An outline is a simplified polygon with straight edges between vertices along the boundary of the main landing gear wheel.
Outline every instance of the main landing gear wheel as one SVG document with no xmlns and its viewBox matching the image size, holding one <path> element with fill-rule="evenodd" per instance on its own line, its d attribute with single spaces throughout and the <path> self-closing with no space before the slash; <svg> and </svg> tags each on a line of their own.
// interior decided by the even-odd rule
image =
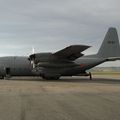
<svg viewBox="0 0 120 120">
<path fill-rule="evenodd" d="M 0 76 L 1 81 L 3 78 L 4 80 L 4 76 Z"/>
<path fill-rule="evenodd" d="M 57 80 L 61 77 L 47 77 L 43 76 L 42 78 L 46 80 Z"/>
</svg>

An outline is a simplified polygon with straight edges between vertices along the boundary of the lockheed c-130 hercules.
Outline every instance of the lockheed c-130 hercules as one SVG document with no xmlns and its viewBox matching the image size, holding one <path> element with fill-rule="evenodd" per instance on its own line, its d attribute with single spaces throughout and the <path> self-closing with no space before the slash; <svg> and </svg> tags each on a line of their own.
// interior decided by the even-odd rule
<svg viewBox="0 0 120 120">
<path fill-rule="evenodd" d="M 85 56 L 82 52 L 90 47 L 91 46 L 83 45 L 72 45 L 65 48 L 57 52 L 53 53 L 36 53 L 29 55 L 31 56 L 23 57 L 12 56 L 4 57 L 0 57 L 0 75 L 1 79 L 5 77 L 18 76 L 40 76 L 45 79 L 58 79 L 62 76 L 78 76 L 76 75 L 85 76 L 90 76 L 90 79 L 92 79 L 91 73 L 87 73 L 86 70 L 88 70 L 100 64 L 105 62 L 110 61 L 120 60 L 120 46 L 117 32 L 116 28 L 109 28 L 109 29 L 99 50 L 97 54 Z"/>
</svg>

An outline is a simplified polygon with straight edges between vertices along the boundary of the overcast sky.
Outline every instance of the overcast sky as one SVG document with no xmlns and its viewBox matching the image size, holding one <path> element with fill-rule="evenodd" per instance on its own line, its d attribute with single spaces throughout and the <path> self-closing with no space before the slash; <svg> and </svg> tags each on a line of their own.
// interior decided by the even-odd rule
<svg viewBox="0 0 120 120">
<path fill-rule="evenodd" d="M 92 54 L 97 52 L 109 27 L 116 27 L 118 31 L 120 37 L 120 0 L 0 0 L 0 56 L 11 55 L 29 55 L 32 51 L 32 47 L 34 47 L 36 52 L 54 52 L 72 44 L 84 44 L 92 46 L 92 47 L 83 53 L 88 54 Z M 114 65 L 120 66 L 120 61 L 110 64 L 102 64 L 105 65 L 115 66 Z"/>
</svg>

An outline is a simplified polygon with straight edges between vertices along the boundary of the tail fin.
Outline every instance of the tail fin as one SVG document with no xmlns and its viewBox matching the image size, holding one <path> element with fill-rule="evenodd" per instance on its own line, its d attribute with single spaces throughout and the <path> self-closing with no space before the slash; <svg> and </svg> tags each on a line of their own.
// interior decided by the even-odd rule
<svg viewBox="0 0 120 120">
<path fill-rule="evenodd" d="M 108 32 L 107 33 L 101 46 L 97 54 L 99 57 L 106 57 L 104 58 L 111 57 L 120 57 L 120 49 L 119 40 L 116 28 L 109 28 Z"/>
</svg>

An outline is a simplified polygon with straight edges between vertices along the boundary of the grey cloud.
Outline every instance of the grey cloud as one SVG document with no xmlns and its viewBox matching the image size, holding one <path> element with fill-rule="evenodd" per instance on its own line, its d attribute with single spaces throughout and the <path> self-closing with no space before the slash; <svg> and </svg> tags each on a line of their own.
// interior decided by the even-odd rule
<svg viewBox="0 0 120 120">
<path fill-rule="evenodd" d="M 120 36 L 120 8 L 119 6 L 120 2 L 119 0 L 99 0 L 101 1 L 95 0 L 40 0 L 0 0 L 0 43 L 1 41 L 0 47 L 1 55 L 24 55 L 28 54 L 31 50 L 32 46 L 34 46 L 37 52 L 50 51 L 55 51 L 61 49 L 66 46 L 73 44 L 87 44 L 93 46 L 93 47 L 84 53 L 95 53 L 98 49 L 104 37 L 105 33 L 110 26 L 117 27 Z"/>
</svg>

